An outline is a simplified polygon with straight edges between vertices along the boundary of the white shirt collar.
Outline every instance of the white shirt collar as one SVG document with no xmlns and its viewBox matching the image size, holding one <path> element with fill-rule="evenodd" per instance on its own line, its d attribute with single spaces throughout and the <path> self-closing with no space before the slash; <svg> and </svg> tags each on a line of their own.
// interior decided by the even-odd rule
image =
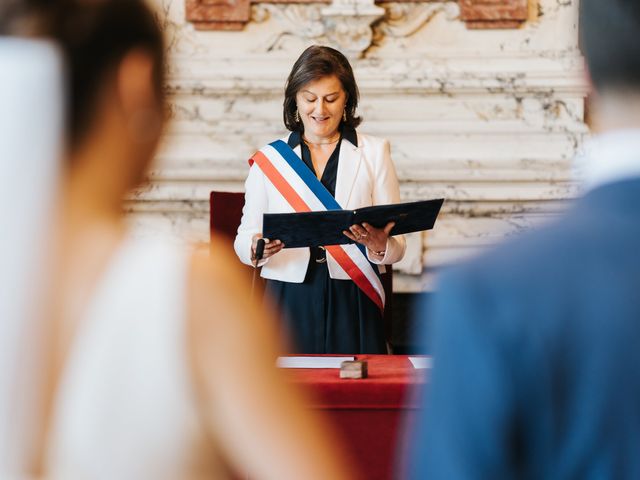
<svg viewBox="0 0 640 480">
<path fill-rule="evenodd" d="M 587 142 L 584 147 L 584 154 L 576 159 L 583 181 L 583 188 L 586 192 L 605 184 L 636 177 L 640 178 L 640 129 L 630 129 L 613 131 L 597 135 Z"/>
</svg>

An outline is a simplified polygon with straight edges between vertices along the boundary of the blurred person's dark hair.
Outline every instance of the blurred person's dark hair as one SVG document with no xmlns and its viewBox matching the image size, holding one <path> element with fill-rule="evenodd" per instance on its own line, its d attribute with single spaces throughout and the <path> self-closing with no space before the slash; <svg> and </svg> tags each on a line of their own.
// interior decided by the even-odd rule
<svg viewBox="0 0 640 480">
<path fill-rule="evenodd" d="M 638 36 L 640 29 L 640 3 L 636 0 L 580 0 L 580 45 L 586 59 L 593 84 L 596 90 L 602 93 L 611 90 L 640 90 L 640 42 Z"/>
<path fill-rule="evenodd" d="M 35 37 L 39 37 L 48 35 L 54 15 L 54 9 L 58 7 L 57 2 L 50 0 L 0 0 L 0 36 Z"/>
<path fill-rule="evenodd" d="M 142 0 L 0 0 L 0 35 L 15 36 L 49 36 L 60 45 L 66 60 L 69 78 L 67 99 L 68 141 L 71 148 L 79 144 L 91 127 L 99 96 L 105 85 L 116 72 L 116 68 L 125 55 L 135 49 L 142 49 L 152 57 L 155 65 L 154 84 L 159 100 L 163 95 L 164 43 L 162 33 L 152 12 Z"/>
<path fill-rule="evenodd" d="M 142 49 L 153 58 L 154 66 L 153 82 L 158 98 L 162 99 L 164 72 L 164 43 L 162 33 L 154 15 L 142 0 L 96 0 L 92 1 L 66 0 L 66 4 L 73 7 L 65 9 L 55 23 L 54 37 L 61 45 L 67 59 L 69 76 L 68 115 L 68 140 L 72 148 L 80 143 L 85 135 L 91 128 L 100 93 L 115 73 L 120 62 L 131 50 Z"/>
<path fill-rule="evenodd" d="M 283 107 L 283 115 L 286 128 L 292 131 L 300 131 L 304 127 L 296 116 L 297 107 L 296 102 L 296 95 L 301 88 L 310 82 L 318 80 L 323 77 L 335 75 L 340 81 L 347 96 L 345 108 L 346 119 L 342 123 L 354 128 L 358 127 L 363 119 L 355 116 L 359 98 L 359 92 L 352 68 L 346 57 L 339 51 L 330 47 L 314 45 L 307 48 L 295 62 L 287 80 L 285 88 L 285 97 Z"/>
</svg>

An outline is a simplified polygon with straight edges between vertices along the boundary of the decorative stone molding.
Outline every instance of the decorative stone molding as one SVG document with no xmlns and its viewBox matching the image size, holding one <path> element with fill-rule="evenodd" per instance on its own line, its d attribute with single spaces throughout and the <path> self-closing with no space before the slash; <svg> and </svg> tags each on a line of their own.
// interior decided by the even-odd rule
<svg viewBox="0 0 640 480">
<path fill-rule="evenodd" d="M 371 32 L 369 26 L 385 13 L 374 4 L 374 0 L 282 0 L 186 0 L 186 19 L 194 24 L 196 30 L 242 30 L 252 17 L 250 4 L 282 4 L 290 6 L 296 5 L 331 4 L 320 12 L 325 17 L 328 28 L 327 33 L 337 45 L 347 44 L 354 39 L 360 46 L 365 43 Z M 507 28 L 517 28 L 529 18 L 529 3 L 538 0 L 456 0 L 460 7 L 460 19 L 466 22 L 467 26 L 472 29 Z M 377 0 L 377 3 L 444 3 L 434 0 Z M 347 32 L 341 22 L 347 18 L 355 32 Z M 363 51 L 358 46 L 354 49 Z"/>
<path fill-rule="evenodd" d="M 373 23 L 383 17 L 386 10 L 375 5 L 373 0 L 334 0 L 330 6 L 322 9 L 322 19 L 327 28 L 328 43 L 334 46 L 351 58 L 359 57 L 372 43 L 373 33 L 371 27 Z"/>
<path fill-rule="evenodd" d="M 271 49 L 283 35 L 292 35 L 317 42 L 334 46 L 351 58 L 360 57 L 371 45 L 385 37 L 401 38 L 411 36 L 434 17 L 438 13 L 443 12 L 451 21 L 459 16 L 458 4 L 454 1 L 431 3 L 383 3 L 383 8 L 374 5 L 372 1 L 366 4 L 346 1 L 326 7 L 319 3 L 303 5 L 297 4 L 261 4 L 253 6 L 251 17 L 253 21 L 262 22 L 272 17 L 285 29 L 266 49 Z"/>
<path fill-rule="evenodd" d="M 430 22 L 436 14 L 443 13 L 448 20 L 454 20 L 459 17 L 460 11 L 457 2 L 452 1 L 434 3 L 391 3 L 383 4 L 386 10 L 386 14 L 383 20 L 377 23 L 374 27 L 374 39 L 377 40 L 383 37 L 402 38 L 409 37 L 415 33 L 426 24 Z"/>
<path fill-rule="evenodd" d="M 276 39 L 271 41 L 266 44 L 265 48 L 269 51 L 280 38 L 287 35 L 292 35 L 322 43 L 327 42 L 326 25 L 323 21 L 322 10 L 325 5 L 320 3 L 306 4 L 268 4 L 265 3 L 253 5 L 251 15 L 251 19 L 256 22 L 261 23 L 273 18 L 281 25 L 283 31 L 279 33 Z"/>
</svg>

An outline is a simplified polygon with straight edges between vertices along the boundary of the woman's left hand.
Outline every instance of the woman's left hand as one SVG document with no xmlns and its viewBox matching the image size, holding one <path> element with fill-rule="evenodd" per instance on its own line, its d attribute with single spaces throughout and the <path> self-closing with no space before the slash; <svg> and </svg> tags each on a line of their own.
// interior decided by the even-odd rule
<svg viewBox="0 0 640 480">
<path fill-rule="evenodd" d="M 385 251 L 390 230 L 395 226 L 395 222 L 390 222 L 383 228 L 379 229 L 372 226 L 367 223 L 360 225 L 356 224 L 351 226 L 349 230 L 344 230 L 342 233 L 353 241 L 363 245 L 373 252 Z"/>
</svg>

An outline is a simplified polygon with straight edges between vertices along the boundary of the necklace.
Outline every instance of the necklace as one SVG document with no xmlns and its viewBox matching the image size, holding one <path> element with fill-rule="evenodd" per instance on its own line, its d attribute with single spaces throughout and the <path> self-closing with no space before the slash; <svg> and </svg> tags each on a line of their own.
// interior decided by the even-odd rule
<svg viewBox="0 0 640 480">
<path fill-rule="evenodd" d="M 303 141 L 307 144 L 314 145 L 314 146 L 323 145 L 328 145 L 336 143 L 341 139 L 340 134 L 338 134 L 338 137 L 334 140 L 333 140 L 326 142 L 312 142 L 307 139 L 303 136 L 302 137 Z"/>
</svg>

